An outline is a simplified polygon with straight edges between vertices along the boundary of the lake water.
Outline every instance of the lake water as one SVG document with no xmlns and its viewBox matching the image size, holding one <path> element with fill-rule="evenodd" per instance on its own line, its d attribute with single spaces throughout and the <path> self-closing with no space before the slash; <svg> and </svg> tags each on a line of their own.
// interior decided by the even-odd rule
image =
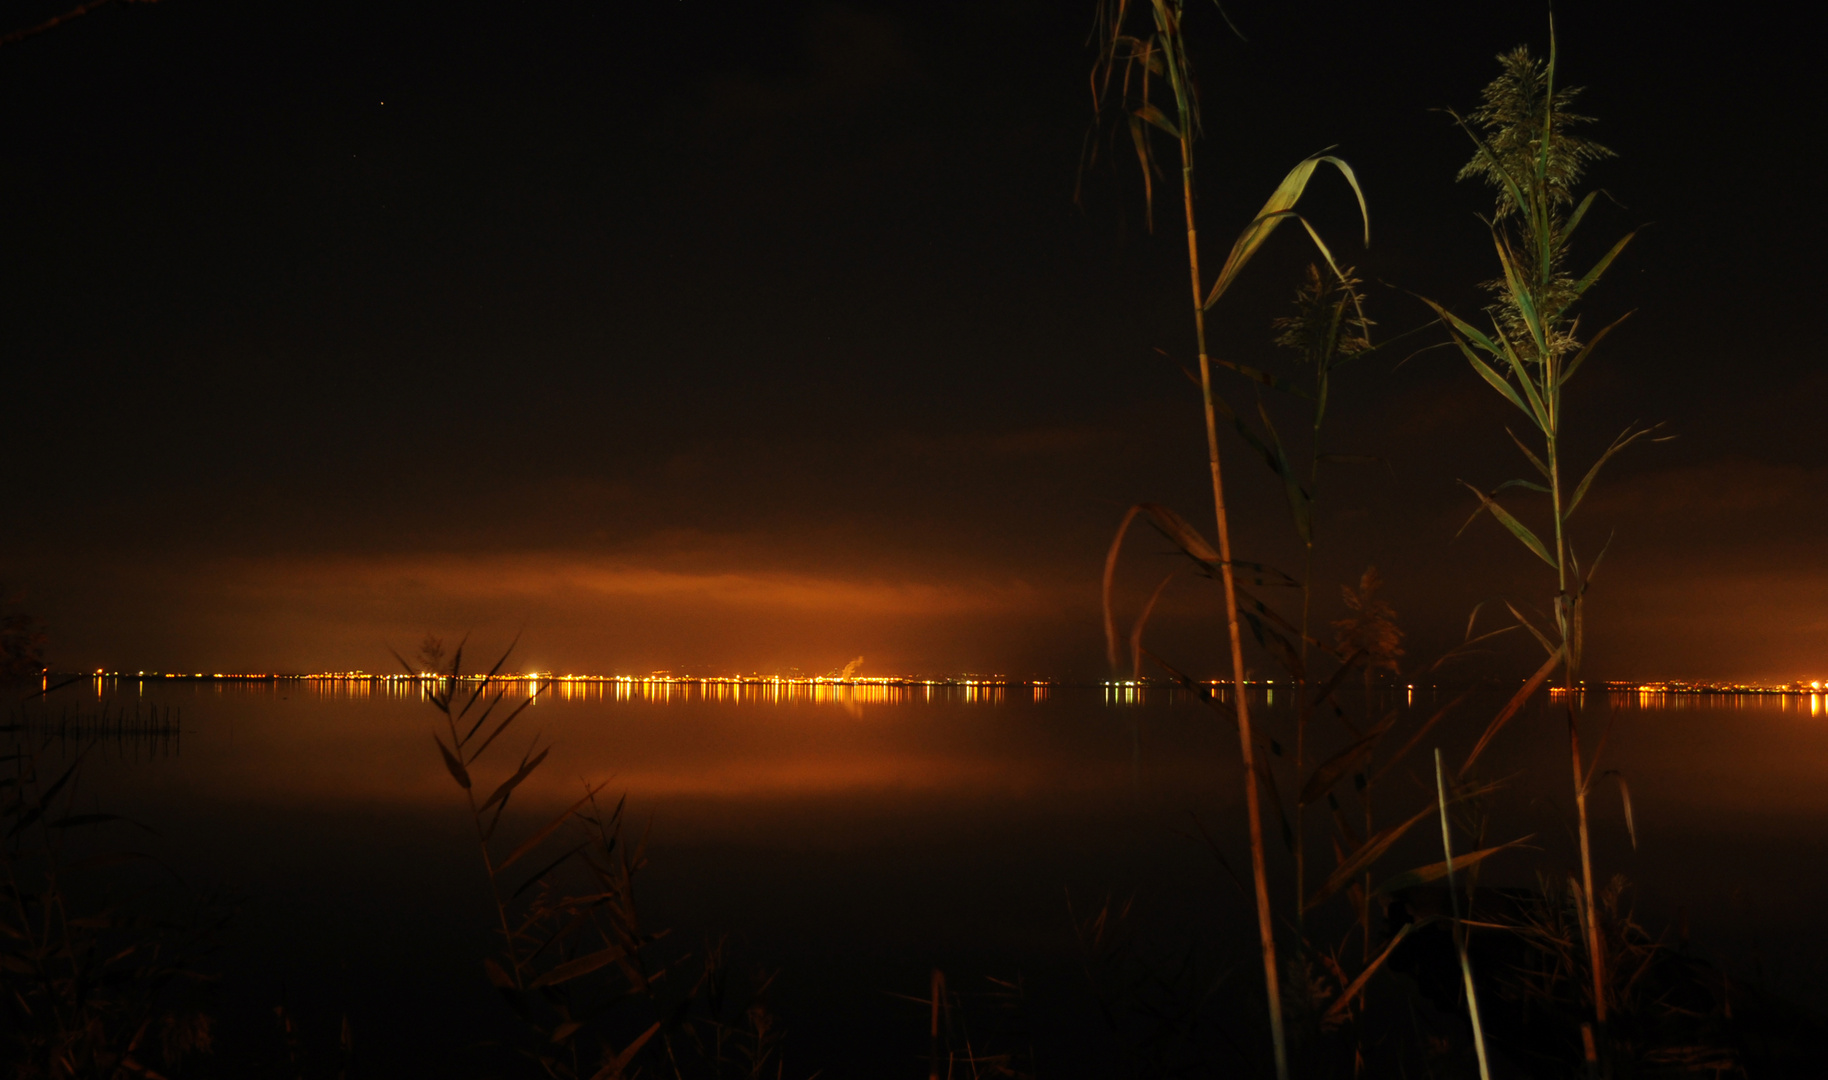
<svg viewBox="0 0 1828 1080">
<path fill-rule="evenodd" d="M 788 1075 L 924 1076 L 928 1018 L 923 999 L 935 967 L 961 992 L 990 988 L 989 976 L 1022 983 L 1026 1002 L 996 1037 L 1022 1044 L 1045 1076 L 1107 1075 L 1123 1052 L 1088 990 L 1073 925 L 1111 897 L 1131 900 L 1142 937 L 1188 943 L 1247 994 L 1251 982 L 1253 911 L 1207 844 L 1202 828 L 1232 867 L 1247 873 L 1235 733 L 1186 694 L 1075 688 L 824 689 L 818 693 L 598 686 L 544 694 L 502 739 L 504 769 L 538 735 L 553 753 L 519 793 L 507 829 L 522 831 L 596 781 L 627 795 L 630 826 L 647 833 L 650 866 L 638 883 L 647 924 L 672 928 L 660 953 L 698 952 L 708 936 L 727 934 L 736 972 L 779 971 L 769 999 L 785 1026 Z M 213 965 L 224 973 L 223 1038 L 274 1023 L 272 1008 L 284 1001 L 309 1039 L 331 1044 L 345 1015 L 354 1034 L 358 1075 L 473 1074 L 472 1042 L 507 1035 L 507 1013 L 482 976 L 492 912 L 463 801 L 431 741 L 442 720 L 413 685 L 95 681 L 58 692 L 51 711 L 175 706 L 182 725 L 175 745 L 104 739 L 84 765 L 85 804 L 130 815 L 159 834 L 120 838 L 156 854 L 191 887 L 227 889 L 237 913 Z M 1828 908 L 1828 712 L 1822 697 L 1670 698 L 1628 696 L 1585 701 L 1588 746 L 1611 716 L 1605 766 L 1629 778 L 1640 844 L 1632 850 L 1615 786 L 1594 795 L 1596 867 L 1632 878 L 1646 925 L 1685 922 L 1696 942 L 1726 967 L 1807 999 L 1825 951 L 1816 913 Z M 1574 865 L 1565 726 L 1533 704 L 1493 744 L 1481 771 L 1509 782 L 1492 803 L 1493 839 L 1533 834 L 1535 849 L 1493 858 L 1486 880 L 1521 884 Z M 1379 788 L 1391 817 L 1427 802 L 1432 740 Z M 1438 729 L 1450 756 L 1465 751 L 1499 698 L 1478 695 Z M 1384 865 L 1391 870 L 1439 859 L 1439 830 L 1417 829 Z M 1448 698 L 1419 692 L 1394 739 Z M 1287 744 L 1286 694 L 1257 705 Z M 1271 852 L 1277 896 L 1293 895 L 1286 854 Z M 1330 750 L 1350 736 L 1334 721 L 1317 724 L 1315 741 Z M 1331 867 L 1320 821 L 1311 820 L 1316 873 Z"/>
</svg>

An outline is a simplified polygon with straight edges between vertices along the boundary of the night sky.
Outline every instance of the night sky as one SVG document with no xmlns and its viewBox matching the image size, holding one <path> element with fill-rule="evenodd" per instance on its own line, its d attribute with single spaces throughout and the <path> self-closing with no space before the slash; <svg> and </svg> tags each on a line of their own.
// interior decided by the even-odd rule
<svg viewBox="0 0 1828 1080">
<path fill-rule="evenodd" d="M 1105 546 L 1128 503 L 1155 499 L 1209 523 L 1198 399 L 1179 366 L 1192 360 L 1183 239 L 1171 206 L 1148 233 L 1133 165 L 1101 163 L 1073 194 L 1087 124 L 1090 5 L 1009 0 L 822 4 L 649 0 L 539 6 L 168 0 L 107 8 L 0 51 L 5 500 L 0 576 L 48 626 L 54 667 L 203 671 L 383 668 L 430 630 L 496 647 L 520 631 L 523 667 L 599 672 L 826 672 L 862 654 L 865 672 L 1094 676 L 1104 672 L 1097 585 Z M 1612 196 L 1588 218 L 1580 262 L 1634 226 L 1648 226 L 1586 307 L 1588 328 L 1637 308 L 1570 389 L 1572 455 L 1584 461 L 1630 421 L 1664 421 L 1675 438 L 1620 458 L 1575 521 L 1584 554 L 1617 535 L 1589 601 L 1589 677 L 1790 679 L 1828 676 L 1828 439 L 1823 438 L 1821 91 L 1817 34 L 1768 8 L 1568 3 L 1557 9 L 1563 72 L 1617 157 L 1589 176 Z M 1200 213 L 1213 262 L 1295 160 L 1332 144 L 1356 166 L 1370 203 L 1372 247 L 1360 248 L 1348 190 L 1326 175 L 1303 208 L 1370 285 L 1370 314 L 1387 337 L 1427 324 L 1421 293 L 1472 315 L 1493 272 L 1486 188 L 1453 180 L 1470 147 L 1438 107 L 1472 108 L 1502 49 L 1547 46 L 1547 12 L 1516 5 L 1231 3 L 1243 42 L 1194 4 L 1206 125 Z M 1426 328 L 1341 376 L 1329 449 L 1384 458 L 1327 475 L 1320 516 L 1322 617 L 1338 616 L 1337 585 L 1376 563 L 1420 658 L 1457 639 L 1479 601 L 1546 602 L 1553 578 L 1488 519 L 1452 539 L 1473 504 L 1458 477 L 1488 487 L 1527 469 L 1502 430 L 1511 410 Z M 1263 365 L 1310 251 L 1287 229 L 1215 313 L 1215 352 Z M 1228 440 L 1240 556 L 1294 564 L 1293 530 L 1271 477 Z M 1222 668 L 1217 590 L 1189 577 L 1165 603 L 1155 644 L 1202 674 Z M 1165 541 L 1138 536 L 1122 584 L 1130 608 L 1173 560 Z M 1461 671 L 1511 677 L 1535 665 L 1521 639 Z M 62 6 L 12 4 L 5 31 Z"/>
</svg>

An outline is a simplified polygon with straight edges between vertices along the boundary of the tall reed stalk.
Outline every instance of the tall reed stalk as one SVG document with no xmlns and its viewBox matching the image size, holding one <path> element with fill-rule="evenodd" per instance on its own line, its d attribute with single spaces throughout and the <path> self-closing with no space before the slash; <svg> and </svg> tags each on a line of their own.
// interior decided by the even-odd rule
<svg viewBox="0 0 1828 1080">
<path fill-rule="evenodd" d="M 1576 200 L 1574 189 L 1586 167 L 1613 154 L 1575 131 L 1589 119 L 1570 111 L 1579 88 L 1558 86 L 1558 58 L 1552 26 L 1548 62 L 1535 60 L 1525 46 L 1498 57 L 1502 73 L 1484 89 L 1480 108 L 1456 120 L 1475 145 L 1475 154 L 1459 177 L 1483 180 L 1497 190 L 1496 211 L 1488 223 L 1503 275 L 1485 286 L 1495 301 L 1487 307 L 1490 329 L 1482 329 L 1427 300 L 1476 374 L 1526 417 L 1536 431 L 1540 453 L 1506 429 L 1540 480 L 1511 479 L 1486 492 L 1467 484 L 1480 502 L 1468 524 L 1487 512 L 1556 575 L 1551 627 L 1539 627 L 1513 605 L 1512 612 L 1544 648 L 1547 659 L 1520 695 L 1497 717 L 1461 768 L 1463 776 L 1506 720 L 1559 667 L 1562 677 L 1578 824 L 1585 940 L 1596 1024 L 1603 1034 L 1607 1016 L 1605 958 L 1593 877 L 1587 799 L 1591 770 L 1583 768 L 1576 709 L 1583 644 L 1583 599 L 1607 547 L 1583 568 L 1569 533 L 1568 524 L 1605 464 L 1615 455 L 1656 430 L 1634 424 L 1624 429 L 1570 489 L 1566 477 L 1564 391 L 1594 349 L 1625 317 L 1604 326 L 1583 344 L 1573 307 L 1603 275 L 1635 235 L 1635 231 L 1618 240 L 1579 278 L 1567 269 L 1571 238 L 1594 204 L 1597 191 Z M 1549 543 L 1495 499 L 1514 487 L 1548 496 L 1551 529 Z"/>
<path fill-rule="evenodd" d="M 1462 976 L 1481 1080 L 1489 1080 L 1490 1074 L 1482 1022 L 1467 943 L 1467 929 L 1463 921 L 1460 898 L 1456 879 L 1445 771 L 1441 751 L 1437 748 L 1434 755 L 1438 802 L 1441 824 L 1445 871 L 1453 921 L 1452 935 Z"/>
<path fill-rule="evenodd" d="M 1293 210 L 1315 169 L 1324 162 L 1336 166 L 1351 185 L 1363 210 L 1363 195 L 1350 168 L 1339 158 L 1317 155 L 1296 165 L 1236 241 L 1216 277 L 1208 281 L 1202 269 L 1195 196 L 1195 143 L 1201 133 L 1198 101 L 1184 28 L 1185 6 L 1182 0 L 1105 0 L 1099 7 L 1096 34 L 1100 49 L 1092 74 L 1094 106 L 1101 115 L 1114 99 L 1127 124 L 1142 173 L 1152 222 L 1153 183 L 1157 170 L 1152 143 L 1157 132 L 1168 136 L 1178 153 L 1195 348 L 1197 352 L 1217 548 L 1199 538 L 1197 558 L 1220 576 L 1225 610 L 1233 702 L 1240 741 L 1258 928 L 1277 1077 L 1287 1080 L 1288 1065 L 1272 912 L 1267 879 L 1258 778 L 1261 772 L 1246 694 L 1245 664 L 1219 439 L 1220 404 L 1214 393 L 1206 313 L 1217 303 L 1274 229 L 1285 219 L 1299 220 L 1337 274 L 1331 255 L 1311 226 Z"/>
</svg>

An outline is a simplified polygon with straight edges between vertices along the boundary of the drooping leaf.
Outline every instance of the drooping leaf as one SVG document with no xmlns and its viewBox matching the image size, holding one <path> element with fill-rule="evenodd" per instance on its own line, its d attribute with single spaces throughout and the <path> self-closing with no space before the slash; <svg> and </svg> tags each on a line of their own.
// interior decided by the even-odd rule
<svg viewBox="0 0 1828 1080">
<path fill-rule="evenodd" d="M 1203 305 L 1208 310 L 1227 292 L 1247 264 L 1282 221 L 1293 215 L 1292 210 L 1302 197 L 1316 168 L 1323 163 L 1336 167 L 1355 193 L 1365 226 L 1364 243 L 1369 244 L 1368 211 L 1362 190 L 1350 166 L 1340 158 L 1323 154 L 1312 156 L 1297 164 L 1276 188 L 1257 216 L 1236 240 Z M 1342 276 L 1333 258 L 1310 227 L 1309 232 L 1337 276 Z"/>
<path fill-rule="evenodd" d="M 1156 106 L 1149 104 L 1145 104 L 1134 110 L 1134 115 L 1139 119 L 1158 128 L 1173 138 L 1180 139 L 1181 133 L 1174 123 Z"/>
<path fill-rule="evenodd" d="M 1545 480 L 1552 479 L 1550 471 L 1537 455 L 1507 426 L 1505 430 L 1515 444 L 1526 458 Z"/>
<path fill-rule="evenodd" d="M 1521 612 L 1511 602 L 1505 601 L 1506 606 L 1518 621 L 1518 625 L 1524 626 L 1539 643 L 1546 653 L 1553 655 L 1559 648 Z"/>
</svg>

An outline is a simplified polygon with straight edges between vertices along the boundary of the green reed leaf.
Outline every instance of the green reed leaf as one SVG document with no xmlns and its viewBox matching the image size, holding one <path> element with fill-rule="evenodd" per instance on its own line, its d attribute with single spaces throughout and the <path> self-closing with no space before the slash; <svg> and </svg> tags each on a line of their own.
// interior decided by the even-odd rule
<svg viewBox="0 0 1828 1080">
<path fill-rule="evenodd" d="M 1480 509 L 1486 510 L 1530 550 L 1552 568 L 1556 568 L 1558 564 L 1535 534 L 1490 497 L 1472 485 L 1461 481 L 1470 490 L 1482 500 Z"/>
<path fill-rule="evenodd" d="M 1599 191 L 1595 190 L 1587 194 L 1580 202 L 1561 228 L 1561 240 L 1564 245 L 1578 227 L 1597 196 Z"/>
<path fill-rule="evenodd" d="M 1573 295 L 1579 297 L 1598 280 L 1627 245 L 1637 234 L 1638 230 L 1633 230 L 1614 245 L 1594 266 L 1591 270 L 1573 285 Z"/>
<path fill-rule="evenodd" d="M 1563 515 L 1564 521 L 1568 520 L 1581 502 L 1603 466 L 1615 455 L 1639 439 L 1651 434 L 1659 425 L 1648 428 L 1633 430 L 1634 425 L 1627 427 L 1590 468 L 1576 489 Z"/>
<path fill-rule="evenodd" d="M 1561 374 L 1556 386 L 1557 391 L 1564 387 L 1595 348 L 1613 329 L 1635 314 L 1635 308 L 1606 326 L 1596 333 L 1591 340 L 1584 345 Z"/>
<path fill-rule="evenodd" d="M 1236 240 L 1203 305 L 1208 310 L 1227 292 L 1245 267 L 1280 223 L 1287 218 L 1294 217 L 1293 208 L 1301 199 L 1314 172 L 1322 164 L 1329 164 L 1338 169 L 1356 195 L 1364 224 L 1364 243 L 1369 244 L 1368 211 L 1362 189 L 1349 165 L 1338 157 L 1321 154 L 1305 159 L 1294 167 L 1272 193 L 1257 216 Z M 1334 271 L 1338 274 L 1338 268 L 1330 253 L 1315 231 L 1303 220 L 1304 225 Z"/>
</svg>

